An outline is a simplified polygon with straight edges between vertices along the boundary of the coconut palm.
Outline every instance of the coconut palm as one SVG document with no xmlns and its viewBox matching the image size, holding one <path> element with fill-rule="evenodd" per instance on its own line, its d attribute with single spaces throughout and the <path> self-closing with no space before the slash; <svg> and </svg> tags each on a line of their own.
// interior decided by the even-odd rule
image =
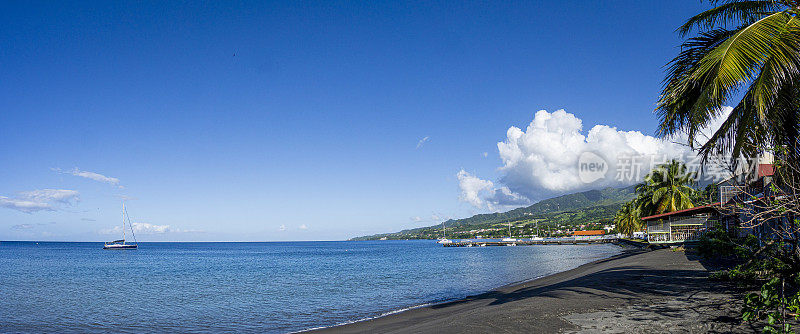
<svg viewBox="0 0 800 334">
<path fill-rule="evenodd" d="M 614 223 L 618 231 L 623 234 L 630 236 L 635 232 L 641 230 L 642 226 L 638 211 L 633 200 L 624 204 L 616 214 L 614 218 Z"/>
<path fill-rule="evenodd" d="M 791 157 L 797 157 L 800 126 L 800 32 L 800 0 L 767 0 L 763 1 L 731 0 L 723 1 L 711 0 L 712 8 L 689 19 L 677 32 L 683 37 L 694 32 L 681 46 L 681 53 L 669 63 L 661 97 L 657 104 L 657 112 L 660 117 L 659 135 L 668 137 L 684 132 L 688 133 L 690 145 L 697 146 L 704 157 L 714 154 L 730 154 L 734 157 L 742 155 L 751 157 L 770 147 L 787 147 Z M 722 113 L 724 105 L 736 105 L 720 128 L 703 143 L 701 130 Z"/>
<path fill-rule="evenodd" d="M 667 163 L 658 166 L 645 176 L 643 183 L 636 186 L 637 198 L 634 202 L 640 214 L 644 216 L 676 211 L 695 207 L 691 199 L 696 196 L 696 190 L 692 187 L 695 183 L 695 173 L 688 172 L 685 164 L 676 160 L 673 160 Z"/>
</svg>

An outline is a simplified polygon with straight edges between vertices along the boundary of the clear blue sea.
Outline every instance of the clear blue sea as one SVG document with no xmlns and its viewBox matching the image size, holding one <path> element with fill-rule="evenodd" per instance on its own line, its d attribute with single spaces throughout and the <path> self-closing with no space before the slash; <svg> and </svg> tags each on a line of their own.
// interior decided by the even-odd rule
<svg viewBox="0 0 800 334">
<path fill-rule="evenodd" d="M 215 243 L 141 243 L 139 250 L 119 251 L 101 250 L 102 243 L 18 242 L 1 241 L 0 246 L 0 332 L 200 332 L 235 332 L 282 333 L 327 326 L 379 316 L 397 310 L 474 295 L 504 285 L 567 270 L 588 262 L 620 253 L 621 249 L 612 245 L 589 245 L 447 248 L 430 241 Z"/>
</svg>

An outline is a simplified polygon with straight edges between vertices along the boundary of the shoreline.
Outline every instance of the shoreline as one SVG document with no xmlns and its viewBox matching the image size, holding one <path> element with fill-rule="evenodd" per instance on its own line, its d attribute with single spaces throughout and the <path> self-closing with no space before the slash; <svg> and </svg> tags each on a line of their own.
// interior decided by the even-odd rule
<svg viewBox="0 0 800 334">
<path fill-rule="evenodd" d="M 606 260 L 624 254 L 629 251 L 634 251 L 643 248 L 638 245 L 622 244 L 617 246 L 624 249 L 620 253 L 606 257 L 599 258 L 595 260 L 561 272 L 556 272 L 551 274 L 541 275 L 513 282 L 506 283 L 478 294 L 444 300 L 432 301 L 387 311 L 376 315 L 354 320 L 347 321 L 331 325 L 322 326 L 289 332 L 288 334 L 313 332 L 329 330 L 344 326 L 371 321 L 382 318 L 399 314 L 416 309 L 435 306 L 460 301 L 490 293 L 501 289 L 508 288 L 528 283 L 554 275 L 579 268 L 581 266 L 590 264 L 599 261 Z M 436 240 L 434 239 L 425 239 L 428 240 Z"/>
<path fill-rule="evenodd" d="M 433 307 L 439 305 L 463 300 L 491 292 L 500 289 L 526 283 L 549 276 L 550 275 L 541 275 L 533 278 L 506 284 L 477 295 L 471 295 L 461 298 L 457 298 L 440 301 L 436 301 L 419 304 L 385 312 L 375 316 L 344 322 L 337 324 L 312 328 L 291 332 L 288 334 L 312 332 L 326 330 L 348 325 L 375 320 L 381 318 L 398 314 L 416 309 L 428 307 Z"/>
<path fill-rule="evenodd" d="M 752 332 L 752 328 L 738 320 L 740 306 L 737 296 L 740 292 L 725 283 L 707 280 L 708 274 L 716 265 L 680 251 L 665 249 L 649 251 L 641 249 L 627 249 L 620 254 L 588 263 L 566 271 L 502 286 L 488 292 L 456 300 L 418 306 L 390 312 L 376 317 L 328 327 L 304 330 L 303 333 L 353 333 L 376 332 L 406 333 L 433 332 L 575 332 L 588 331 L 637 332 L 678 330 L 696 332 Z M 677 314 L 690 308 L 694 314 Z M 642 321 L 642 317 L 649 317 L 651 321 Z"/>
</svg>

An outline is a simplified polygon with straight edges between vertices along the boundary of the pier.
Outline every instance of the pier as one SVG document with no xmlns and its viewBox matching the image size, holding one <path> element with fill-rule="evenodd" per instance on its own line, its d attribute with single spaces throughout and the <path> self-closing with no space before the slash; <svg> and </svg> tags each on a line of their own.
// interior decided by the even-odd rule
<svg viewBox="0 0 800 334">
<path fill-rule="evenodd" d="M 563 238 L 559 238 L 555 239 L 533 240 L 530 239 L 513 241 L 481 240 L 470 240 L 454 241 L 450 243 L 441 244 L 445 247 L 475 247 L 498 246 L 520 246 L 543 245 L 566 245 L 593 244 L 616 243 L 620 240 L 617 238 L 605 238 L 585 239 Z"/>
</svg>

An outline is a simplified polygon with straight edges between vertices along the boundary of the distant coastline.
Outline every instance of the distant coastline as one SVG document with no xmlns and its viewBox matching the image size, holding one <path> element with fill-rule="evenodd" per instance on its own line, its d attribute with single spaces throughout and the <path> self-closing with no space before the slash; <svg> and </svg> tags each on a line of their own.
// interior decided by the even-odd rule
<svg viewBox="0 0 800 334">
<path fill-rule="evenodd" d="M 511 224 L 513 237 L 531 237 L 535 236 L 556 237 L 568 236 L 572 231 L 605 229 L 609 232 L 613 232 L 613 218 L 624 202 L 634 198 L 633 186 L 623 188 L 608 188 L 574 193 L 543 200 L 529 206 L 502 212 L 475 215 L 468 218 L 452 219 L 429 226 L 388 233 L 377 234 L 352 238 L 353 241 L 368 240 L 391 240 L 436 239 L 446 234 L 448 238 L 468 239 L 477 238 L 499 238 L 508 237 L 508 228 Z"/>
</svg>

